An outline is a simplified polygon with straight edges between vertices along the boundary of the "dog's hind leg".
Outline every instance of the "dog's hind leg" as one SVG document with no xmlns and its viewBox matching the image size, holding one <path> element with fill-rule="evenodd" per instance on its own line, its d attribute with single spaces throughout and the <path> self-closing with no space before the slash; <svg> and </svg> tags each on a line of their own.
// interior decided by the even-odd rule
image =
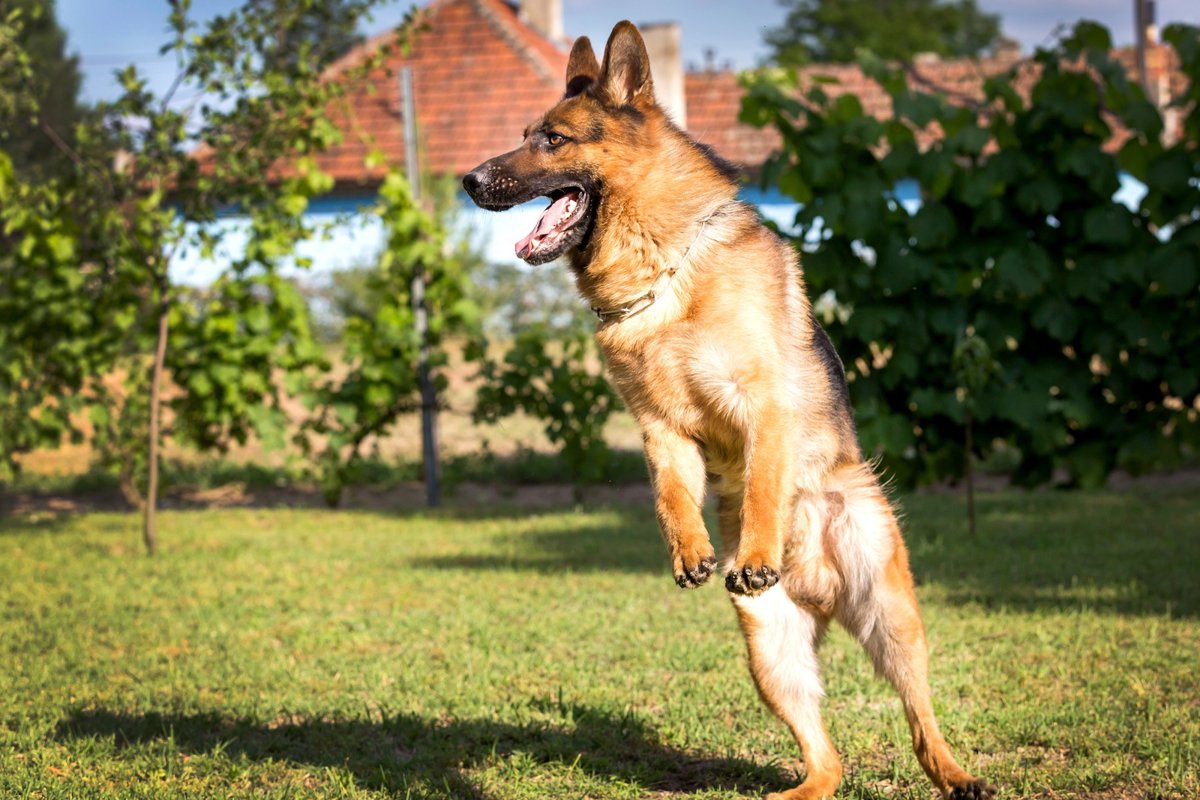
<svg viewBox="0 0 1200 800">
<path fill-rule="evenodd" d="M 801 748 L 808 773 L 802 784 L 788 791 L 769 795 L 767 800 L 817 800 L 833 796 L 842 774 L 840 759 L 822 722 L 819 705 L 823 696 L 816 651 L 827 624 L 827 618 L 815 609 L 795 603 L 788 595 L 783 585 L 778 585 L 757 596 L 731 595 L 747 645 L 751 672 L 763 701 L 787 724 Z"/>
<path fill-rule="evenodd" d="M 785 575 L 784 582 L 757 596 L 730 594 L 746 641 L 751 673 L 763 702 L 788 726 L 801 749 L 807 770 L 806 778 L 801 785 L 785 792 L 768 795 L 768 800 L 816 800 L 833 796 L 842 774 L 841 762 L 822 721 L 819 707 L 823 694 L 816 651 L 828 625 L 831 602 L 824 605 L 796 601 L 790 593 L 794 583 Z M 742 527 L 742 495 L 737 486 L 718 487 L 719 497 L 718 515 L 723 551 L 728 561 L 737 553 Z M 805 526 L 814 520 L 805 516 L 798 521 Z"/>
<path fill-rule="evenodd" d="M 912 736 L 914 749 L 921 766 L 943 796 L 952 800 L 988 800 L 996 791 L 961 768 L 955 760 L 940 731 L 932 705 L 928 679 L 928 661 L 925 634 L 916 599 L 906 551 L 892 510 L 873 476 L 864 464 L 842 470 L 832 482 L 830 497 L 840 497 L 840 508 L 831 515 L 826 533 L 830 545 L 838 559 L 845 586 L 835 615 L 867 650 L 878 672 L 889 680 L 900 695 Z"/>
</svg>

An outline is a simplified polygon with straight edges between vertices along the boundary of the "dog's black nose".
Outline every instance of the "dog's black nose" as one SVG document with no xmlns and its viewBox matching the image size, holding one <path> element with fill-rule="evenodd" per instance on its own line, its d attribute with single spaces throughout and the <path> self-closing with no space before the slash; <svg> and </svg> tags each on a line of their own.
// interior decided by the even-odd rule
<svg viewBox="0 0 1200 800">
<path fill-rule="evenodd" d="M 467 193 L 473 196 L 480 188 L 482 184 L 482 177 L 479 172 L 479 169 L 466 174 L 463 179 L 463 186 Z"/>
</svg>

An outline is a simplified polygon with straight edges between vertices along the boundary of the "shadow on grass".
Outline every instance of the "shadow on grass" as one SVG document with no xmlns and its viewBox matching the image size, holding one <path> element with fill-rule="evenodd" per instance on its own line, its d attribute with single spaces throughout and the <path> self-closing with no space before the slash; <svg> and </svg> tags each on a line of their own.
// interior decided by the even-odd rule
<svg viewBox="0 0 1200 800">
<path fill-rule="evenodd" d="M 1193 491 L 1182 489 L 1141 489 L 1134 491 L 1072 492 L 1005 492 L 978 498 L 979 533 L 975 539 L 968 538 L 963 497 L 946 494 L 903 497 L 905 534 L 915 575 L 935 602 L 1026 612 L 1090 612 L 1196 618 L 1200 615 L 1200 581 L 1195 580 L 1195 566 L 1200 563 L 1200 505 Z M 426 518 L 434 525 L 439 519 L 501 523 L 501 529 L 454 554 L 411 558 L 407 563 L 419 569 L 477 572 L 517 571 L 545 575 L 604 572 L 644 574 L 671 581 L 667 556 L 650 503 L 578 513 L 495 508 L 458 511 L 384 511 L 406 520 Z M 0 536 L 69 530 L 62 515 L 0 516 Z M 715 525 L 710 512 L 708 522 L 715 539 Z"/>
<path fill-rule="evenodd" d="M 1200 615 L 1200 584 L 1195 578 L 1200 558 L 1200 503 L 1190 491 L 1145 489 L 1136 491 L 1060 492 L 1007 492 L 979 498 L 979 533 L 973 541 L 968 535 L 964 503 L 954 496 L 928 496 L 907 498 L 905 529 L 915 576 L 940 594 L 938 600 L 1023 612 L 1072 612 L 1084 610 L 1125 615 L 1168 615 L 1185 618 Z"/>
<path fill-rule="evenodd" d="M 1006 492 L 979 498 L 979 534 L 969 539 L 962 497 L 943 494 L 904 498 L 904 529 L 916 578 L 937 593 L 936 601 L 1026 612 L 1094 611 L 1108 614 L 1200 616 L 1200 582 L 1195 581 L 1195 566 L 1200 563 L 1200 504 L 1188 491 L 1151 489 L 1134 492 Z M 445 570 L 514 571 L 557 574 L 615 571 L 654 574 L 670 581 L 668 560 L 651 507 L 629 507 L 578 516 L 578 524 L 558 524 L 554 529 L 525 529 L 493 538 L 485 551 L 414 559 L 413 566 Z M 490 519 L 528 518 L 518 510 L 512 514 L 489 514 Z M 710 512 L 708 522 L 715 541 L 717 528 Z"/>
<path fill-rule="evenodd" d="M 585 707 L 573 707 L 574 726 L 563 728 L 534 723 L 520 725 L 483 719 L 435 721 L 407 715 L 389 716 L 379 721 L 287 719 L 269 724 L 208 714 L 181 715 L 150 713 L 137 715 L 103 710 L 80 712 L 59 723 L 53 735 L 60 741 L 83 739 L 112 740 L 118 751 L 132 751 L 145 745 L 172 746 L 181 753 L 277 762 L 347 769 L 361 788 L 394 792 L 406 798 L 453 798 L 457 800 L 501 800 L 481 787 L 471 772 L 514 757 L 582 772 L 599 779 L 632 784 L 644 790 L 688 794 L 709 789 L 757 791 L 794 785 L 796 778 L 788 771 L 735 758 L 703 757 L 662 745 L 647 726 L 630 716 L 617 716 Z"/>
<path fill-rule="evenodd" d="M 23 515 L 9 515 L 0 508 L 0 536 L 27 536 L 35 534 L 55 534 L 65 532 L 71 529 L 69 516 L 61 513 L 45 512 Z"/>
<path fill-rule="evenodd" d="M 553 575 L 587 572 L 625 572 L 659 574 L 670 580 L 669 560 L 652 511 L 614 508 L 575 516 L 554 514 L 555 526 L 543 529 L 526 524 L 531 517 L 530 513 L 492 514 L 482 517 L 491 520 L 522 519 L 522 530 L 501 534 L 490 540 L 486 551 L 414 558 L 411 562 L 414 567 L 443 570 L 514 571 Z M 468 516 L 456 515 L 456 519 L 472 519 Z"/>
</svg>

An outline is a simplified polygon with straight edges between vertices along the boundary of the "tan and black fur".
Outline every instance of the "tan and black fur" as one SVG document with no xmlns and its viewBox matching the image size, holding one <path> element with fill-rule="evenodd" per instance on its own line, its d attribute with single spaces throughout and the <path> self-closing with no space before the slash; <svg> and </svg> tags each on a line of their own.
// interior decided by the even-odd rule
<svg viewBox="0 0 1200 800">
<path fill-rule="evenodd" d="M 789 726 L 803 751 L 808 776 L 799 787 L 769 796 L 781 800 L 814 800 L 834 795 L 842 767 L 820 717 L 821 686 L 815 652 L 831 618 L 849 629 L 900 694 L 921 765 L 945 798 L 990 798 L 994 790 L 959 767 L 938 729 L 929 694 L 925 638 L 905 549 L 893 511 L 858 446 L 841 363 L 811 310 L 794 250 L 762 225 L 753 209 L 736 201 L 736 172 L 674 126 L 655 102 L 646 49 L 634 25 L 623 21 L 614 28 L 599 65 L 586 38 L 577 40 L 570 56 L 564 99 L 528 128 L 522 147 L 480 165 L 463 182 L 479 205 L 500 210 L 541 195 L 572 198 L 564 224 L 530 240 L 525 257 L 536 264 L 565 254 L 584 298 L 603 315 L 596 334 L 621 397 L 640 423 L 656 496 L 656 510 L 680 587 L 704 584 L 718 565 L 700 510 L 710 479 L 718 497 L 725 577 L 747 644 L 751 671 L 764 702 Z M 605 315 L 604 310 L 623 308 L 634 313 Z"/>
</svg>

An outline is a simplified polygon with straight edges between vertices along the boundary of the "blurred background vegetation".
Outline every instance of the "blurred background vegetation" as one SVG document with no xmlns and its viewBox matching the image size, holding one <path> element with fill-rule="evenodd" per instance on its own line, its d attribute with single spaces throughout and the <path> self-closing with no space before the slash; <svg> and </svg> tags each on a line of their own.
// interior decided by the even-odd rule
<svg viewBox="0 0 1200 800">
<path fill-rule="evenodd" d="M 343 138 L 331 111 L 348 87 L 372 81 L 386 48 L 338 82 L 321 79 L 327 66 L 353 44 L 373 0 L 257 0 L 199 23 L 184 2 L 172 3 L 166 49 L 179 65 L 175 86 L 156 94 L 133 66 L 123 71 L 120 97 L 85 108 L 77 99 L 80 73 L 46 0 L 5 0 L 0 7 L 0 484 L 7 491 L 117 491 L 133 506 L 219 485 L 311 488 L 336 505 L 346 486 L 408 482 L 419 477 L 417 360 L 428 356 L 439 397 L 443 473 L 450 482 L 644 483 L 637 429 L 604 381 L 586 310 L 573 296 L 567 271 L 488 263 L 478 237 L 463 227 L 455 177 L 424 176 L 418 201 L 403 174 L 390 170 L 369 213 L 382 221 L 387 245 L 367 262 L 318 277 L 281 269 L 306 264 L 296 248 L 323 230 L 306 211 L 334 186 L 313 157 Z M 802 254 L 808 288 L 844 360 L 865 448 L 902 485 L 953 483 L 980 469 L 1024 485 L 1101 486 L 1115 470 L 1143 473 L 1195 464 L 1199 435 L 1200 277 L 1200 33 L 1179 25 L 1165 32 L 1187 84 L 1166 109 L 1179 121 L 1169 132 L 1163 112 L 1117 60 L 1105 29 L 1086 23 L 986 82 L 982 101 L 972 102 L 913 86 L 910 59 L 923 52 L 973 56 L 1004 44 L 997 21 L 971 4 L 916 3 L 883 41 L 856 34 L 861 15 L 809 0 L 790 4 L 786 25 L 768 34 L 773 63 L 744 75 L 743 121 L 778 130 L 782 146 L 757 177 L 801 205 L 791 236 Z M 181 248 L 215 253 L 223 235 L 216 221 L 234 208 L 247 220 L 248 242 L 213 283 L 202 288 L 175 283 L 166 266 Z M 889 94 L 895 116 L 881 120 L 821 77 L 800 79 L 795 65 L 849 60 L 857 62 Z M 418 336 L 411 288 L 422 277 L 430 329 Z M 1146 189 L 1133 208 L 1115 197 L 1125 175 Z M 183 107 L 171 101 L 180 85 L 212 101 Z M 905 181 L 919 188 L 917 208 L 900 203 L 894 190 Z M 387 46 L 403 49 L 420 27 L 409 21 Z"/>
</svg>

